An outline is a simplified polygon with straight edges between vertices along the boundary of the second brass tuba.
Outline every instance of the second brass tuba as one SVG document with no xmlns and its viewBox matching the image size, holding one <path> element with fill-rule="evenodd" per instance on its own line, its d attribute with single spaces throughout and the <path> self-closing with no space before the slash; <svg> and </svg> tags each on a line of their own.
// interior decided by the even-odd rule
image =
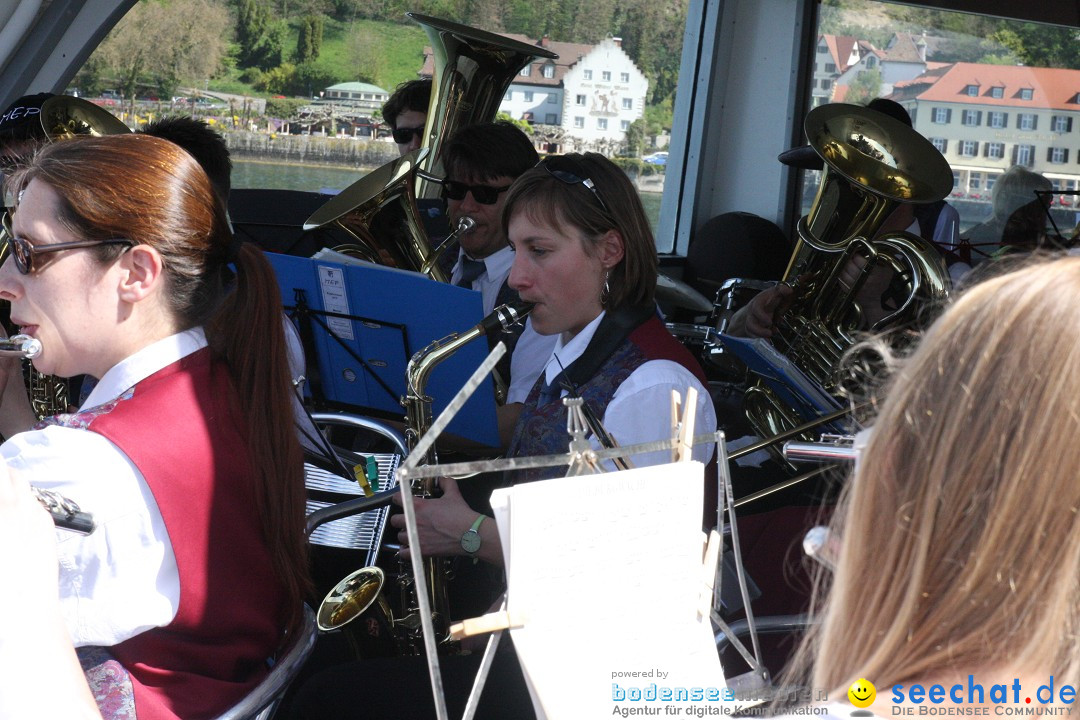
<svg viewBox="0 0 1080 720">
<path fill-rule="evenodd" d="M 416 13 L 408 13 L 427 33 L 435 60 L 432 92 L 421 149 L 386 164 L 361 178 L 313 213 L 303 227 L 307 231 L 333 223 L 347 232 L 355 243 L 337 249 L 373 262 L 422 272 L 442 282 L 448 281 L 429 242 L 415 199 L 437 197 L 442 170 L 440 162 L 443 144 L 458 128 L 494 120 L 505 91 L 520 70 L 536 58 L 558 58 L 550 51 L 489 32 Z"/>
<path fill-rule="evenodd" d="M 917 321 L 917 314 L 931 304 L 947 299 L 951 283 L 942 255 L 933 244 L 909 232 L 879 233 L 881 226 L 900 203 L 932 203 L 944 198 L 952 189 L 952 170 L 938 149 L 909 126 L 885 114 L 854 105 L 828 103 L 810 111 L 803 126 L 811 146 L 824 161 L 825 168 L 810 212 L 799 222 L 797 242 L 783 279 L 795 288 L 797 298 L 772 339 L 777 349 L 830 394 L 841 396 L 835 371 L 860 330 L 879 331 Z M 768 438 L 800 425 L 806 419 L 762 383 L 756 383 L 746 394 L 745 409 L 752 426 L 761 437 Z M 889 314 L 869 324 L 855 298 L 874 267 L 884 267 L 893 274 L 893 284 L 903 286 L 903 294 Z M 864 268 L 852 284 L 841 283 L 840 276 L 857 255 L 864 261 Z"/>
</svg>

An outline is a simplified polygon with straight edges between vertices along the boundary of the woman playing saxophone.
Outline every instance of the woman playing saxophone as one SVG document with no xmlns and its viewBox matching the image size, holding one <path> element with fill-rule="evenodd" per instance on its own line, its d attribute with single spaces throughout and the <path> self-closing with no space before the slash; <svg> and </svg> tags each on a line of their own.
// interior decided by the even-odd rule
<svg viewBox="0 0 1080 720">
<path fill-rule="evenodd" d="M 622 170 L 601 156 L 592 153 L 547 158 L 521 176 L 507 193 L 502 220 L 515 254 L 508 282 L 525 302 L 535 303 L 530 318 L 536 332 L 557 337 L 554 350 L 523 405 L 509 453 L 513 457 L 567 452 L 566 411 L 559 398 L 579 393 L 620 446 L 670 438 L 671 390 L 685 397 L 688 386 L 697 389 L 697 432 L 715 431 L 716 418 L 700 367 L 686 349 L 667 331 L 657 314 L 654 297 L 658 267 L 654 240 L 636 192 Z M 366 718 L 430 717 L 434 713 L 424 665 L 407 657 L 395 663 L 346 665 L 319 674 L 303 689 L 298 700 L 303 717 L 333 717 L 356 705 L 347 678 L 387 672 L 398 691 L 392 698 L 368 694 L 362 699 Z M 480 567 L 501 569 L 502 554 L 494 522 L 483 510 L 468 503 L 454 479 L 442 479 L 442 497 L 416 500 L 416 513 L 423 555 L 459 557 L 466 571 L 478 560 Z M 497 658 L 487 685 L 498 689 L 481 700 L 478 718 L 532 717 L 532 707 L 514 658 Z M 479 657 L 444 658 L 443 673 L 451 714 L 460 714 Z M 637 466 L 670 462 L 671 451 L 631 457 Z M 512 483 L 566 474 L 565 468 L 556 468 L 508 479 Z M 706 463 L 714 453 L 712 445 L 695 447 L 693 458 Z M 408 545 L 402 515 L 391 518 L 404 545 Z M 501 589 L 501 578 L 488 587 L 488 604 Z"/>
</svg>

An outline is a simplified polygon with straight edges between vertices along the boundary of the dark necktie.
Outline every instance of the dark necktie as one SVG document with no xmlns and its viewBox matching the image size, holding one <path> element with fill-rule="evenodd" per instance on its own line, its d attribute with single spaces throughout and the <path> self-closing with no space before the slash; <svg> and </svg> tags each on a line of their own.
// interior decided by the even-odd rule
<svg viewBox="0 0 1080 720">
<path fill-rule="evenodd" d="M 474 260 L 463 255 L 462 260 L 462 271 L 461 276 L 456 284 L 457 286 L 471 289 L 473 281 L 485 272 L 486 267 L 484 262 L 479 260 Z"/>
<path fill-rule="evenodd" d="M 541 407 L 551 402 L 559 400 L 561 393 L 563 389 L 561 375 L 560 373 L 551 384 L 545 382 L 541 385 L 539 397 L 537 403 L 537 407 Z"/>
</svg>

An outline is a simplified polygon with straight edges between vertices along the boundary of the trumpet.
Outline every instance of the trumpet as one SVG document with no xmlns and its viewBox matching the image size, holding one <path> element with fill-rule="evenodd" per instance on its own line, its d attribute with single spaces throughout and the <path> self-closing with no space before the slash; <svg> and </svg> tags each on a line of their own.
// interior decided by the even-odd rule
<svg viewBox="0 0 1080 720">
<path fill-rule="evenodd" d="M 42 345 L 40 340 L 27 335 L 20 334 L 8 338 L 0 339 L 0 357 L 15 357 L 23 359 L 32 359 L 38 356 L 42 350 Z"/>
</svg>

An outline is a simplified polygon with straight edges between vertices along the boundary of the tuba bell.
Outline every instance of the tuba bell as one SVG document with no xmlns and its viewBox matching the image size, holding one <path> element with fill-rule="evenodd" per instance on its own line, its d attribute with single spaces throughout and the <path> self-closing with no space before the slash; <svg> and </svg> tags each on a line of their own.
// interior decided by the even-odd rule
<svg viewBox="0 0 1080 720">
<path fill-rule="evenodd" d="M 548 50 L 485 31 L 415 13 L 407 14 L 424 28 L 431 43 L 435 61 L 432 91 L 421 148 L 370 172 L 313 213 L 303 227 L 307 231 L 333 223 L 344 230 L 356 242 L 336 249 L 372 262 L 418 271 L 444 282 L 448 280 L 427 237 L 416 203 L 417 198 L 439 197 L 442 144 L 461 127 L 493 120 L 506 89 L 521 68 L 536 58 L 558 58 Z"/>
<path fill-rule="evenodd" d="M 432 260 L 434 253 L 419 216 L 413 186 L 419 162 L 427 156 L 428 150 L 422 147 L 380 167 L 355 182 L 315 211 L 303 225 L 306 232 L 332 223 L 346 232 L 356 242 L 333 248 L 337 251 L 356 256 L 373 263 L 414 270 L 429 267 L 429 277 L 445 283 L 448 279 L 442 269 Z"/>
<path fill-rule="evenodd" d="M 836 398 L 843 395 L 835 372 L 845 352 L 853 346 L 860 331 L 878 332 L 916 322 L 924 309 L 947 298 L 951 284 L 945 263 L 935 245 L 909 232 L 878 234 L 882 225 L 900 203 L 932 203 L 944 198 L 952 189 L 952 170 L 934 146 L 909 126 L 885 114 L 854 105 L 828 103 L 810 111 L 803 126 L 811 146 L 824 161 L 825 168 L 809 213 L 799 221 L 797 242 L 783 279 L 795 289 L 795 300 L 774 333 L 773 342 L 779 352 Z M 808 420 L 760 381 L 749 388 L 743 402 L 750 423 L 762 438 L 773 437 Z M 869 322 L 855 297 L 875 267 L 883 267 L 893 275 L 893 286 L 903 289 L 895 308 L 883 317 Z M 840 282 L 841 273 L 858 257 L 862 259 L 862 268 L 853 283 Z"/>
<path fill-rule="evenodd" d="M 424 198 L 439 197 L 438 179 L 445 174 L 442 165 L 442 150 L 444 143 L 463 127 L 493 121 L 507 89 L 522 68 L 537 59 L 557 59 L 558 55 L 546 49 L 486 31 L 445 20 L 410 12 L 408 16 L 424 29 L 432 48 L 435 69 L 431 97 L 421 147 L 429 149 L 429 156 L 417 178 L 417 196 Z"/>
</svg>

